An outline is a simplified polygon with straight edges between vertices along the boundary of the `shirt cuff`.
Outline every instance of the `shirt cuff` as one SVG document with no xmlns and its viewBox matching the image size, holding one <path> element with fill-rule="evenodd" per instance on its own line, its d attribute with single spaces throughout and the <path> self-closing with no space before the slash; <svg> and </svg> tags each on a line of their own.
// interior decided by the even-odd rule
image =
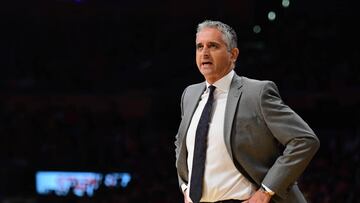
<svg viewBox="0 0 360 203">
<path fill-rule="evenodd" d="M 181 188 L 183 192 L 184 193 L 187 188 L 188 190 L 188 186 L 184 184 L 183 185 L 182 183 Z"/>
<path fill-rule="evenodd" d="M 262 187 L 268 192 L 269 192 L 270 195 L 274 195 L 276 193 L 274 192 L 269 188 L 263 184 L 262 183 Z"/>
</svg>

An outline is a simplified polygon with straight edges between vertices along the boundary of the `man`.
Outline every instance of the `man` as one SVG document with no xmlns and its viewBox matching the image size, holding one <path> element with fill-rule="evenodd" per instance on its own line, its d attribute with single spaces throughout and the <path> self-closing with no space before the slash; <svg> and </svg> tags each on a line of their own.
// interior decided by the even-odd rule
<svg viewBox="0 0 360 203">
<path fill-rule="evenodd" d="M 229 202 L 264 203 L 270 202 L 281 203 L 301 203 L 306 201 L 298 187 L 296 181 L 319 148 L 319 140 L 307 124 L 296 113 L 282 102 L 276 86 L 272 81 L 260 81 L 238 76 L 233 69 L 239 53 L 235 31 L 227 25 L 218 21 L 204 21 L 198 25 L 196 37 L 196 62 L 199 70 L 207 81 L 189 86 L 184 90 L 181 101 L 181 114 L 182 118 L 175 142 L 176 148 L 176 165 L 181 189 L 184 195 L 184 202 Z"/>
</svg>

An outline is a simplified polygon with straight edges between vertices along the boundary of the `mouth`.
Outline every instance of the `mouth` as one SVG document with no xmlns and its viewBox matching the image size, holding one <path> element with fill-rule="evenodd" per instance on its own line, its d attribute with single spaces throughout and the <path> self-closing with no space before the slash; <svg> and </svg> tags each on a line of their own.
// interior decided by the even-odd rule
<svg viewBox="0 0 360 203">
<path fill-rule="evenodd" d="M 207 66 L 212 65 L 212 62 L 208 61 L 204 61 L 206 62 L 202 62 L 201 65 L 203 66 Z"/>
</svg>

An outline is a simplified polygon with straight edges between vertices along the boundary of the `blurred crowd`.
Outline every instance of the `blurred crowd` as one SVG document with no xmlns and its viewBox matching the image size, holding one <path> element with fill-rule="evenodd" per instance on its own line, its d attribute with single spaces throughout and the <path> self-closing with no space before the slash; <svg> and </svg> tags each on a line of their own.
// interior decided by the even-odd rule
<svg viewBox="0 0 360 203">
<path fill-rule="evenodd" d="M 140 202 L 144 200 L 151 202 L 171 202 L 171 198 L 178 197 L 176 174 L 174 164 L 173 142 L 174 136 L 174 129 L 170 130 L 168 125 L 154 123 L 153 118 L 130 110 L 130 114 L 120 108 L 147 109 L 149 105 L 146 98 L 140 98 L 138 103 L 134 98 L 131 104 L 122 107 L 123 102 L 114 97 L 102 97 L 62 96 L 51 99 L 37 96 L 20 98 L 16 96 L 8 99 L 12 100 L 8 103 L 3 103 L 1 110 L 1 148 L 1 172 L 0 197 L 36 197 L 35 188 L 35 172 L 40 170 L 71 171 L 100 171 L 127 172 L 131 174 L 132 179 L 128 187 L 98 191 L 95 193 L 95 197 L 82 200 L 74 195 L 65 198 L 43 197 L 38 196 L 37 200 L 47 202 L 62 201 L 119 202 Z"/>
</svg>

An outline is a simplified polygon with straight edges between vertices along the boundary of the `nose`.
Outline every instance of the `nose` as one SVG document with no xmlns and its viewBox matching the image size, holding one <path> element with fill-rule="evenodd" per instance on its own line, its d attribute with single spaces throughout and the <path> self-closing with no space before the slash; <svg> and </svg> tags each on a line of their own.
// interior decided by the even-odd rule
<svg viewBox="0 0 360 203">
<path fill-rule="evenodd" d="M 204 46 L 205 47 L 201 50 L 201 54 L 204 56 L 209 56 L 209 51 L 210 49 L 208 47 Z"/>
</svg>

